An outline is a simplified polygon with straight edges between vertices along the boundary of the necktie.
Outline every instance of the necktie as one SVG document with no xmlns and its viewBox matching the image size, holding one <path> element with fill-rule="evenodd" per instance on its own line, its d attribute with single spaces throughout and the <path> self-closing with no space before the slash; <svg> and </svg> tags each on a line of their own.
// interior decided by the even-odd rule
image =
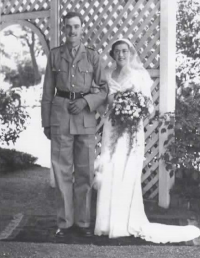
<svg viewBox="0 0 200 258">
<path fill-rule="evenodd" d="M 73 59 L 76 55 L 76 48 L 72 48 L 71 51 L 71 52 Z"/>
</svg>

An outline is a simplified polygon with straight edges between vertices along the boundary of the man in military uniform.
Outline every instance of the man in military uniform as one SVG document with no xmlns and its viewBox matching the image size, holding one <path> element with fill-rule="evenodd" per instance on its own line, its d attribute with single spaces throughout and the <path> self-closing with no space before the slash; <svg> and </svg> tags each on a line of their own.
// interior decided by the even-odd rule
<svg viewBox="0 0 200 258">
<path fill-rule="evenodd" d="M 96 125 L 95 112 L 107 97 L 108 89 L 99 56 L 96 51 L 88 47 L 84 46 L 81 42 L 83 27 L 82 17 L 79 13 L 69 12 L 63 19 L 65 29 L 66 41 L 65 45 L 52 49 L 49 56 L 45 76 L 42 100 L 42 124 L 45 134 L 51 141 L 51 153 L 52 165 L 55 176 L 57 197 L 57 217 L 58 229 L 56 233 L 57 236 L 64 236 L 74 224 L 79 231 L 78 232 L 91 237 L 90 222 L 91 186 L 93 182 L 95 150 L 95 137 Z M 99 92 L 94 94 L 90 93 L 93 80 L 99 87 Z"/>
</svg>

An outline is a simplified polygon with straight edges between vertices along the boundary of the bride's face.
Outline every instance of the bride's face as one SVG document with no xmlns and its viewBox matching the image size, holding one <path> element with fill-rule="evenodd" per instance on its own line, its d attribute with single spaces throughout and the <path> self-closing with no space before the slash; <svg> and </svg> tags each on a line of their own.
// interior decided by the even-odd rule
<svg viewBox="0 0 200 258">
<path fill-rule="evenodd" d="M 130 51 L 128 45 L 126 43 L 122 43 L 120 44 L 119 44 L 115 46 L 113 51 L 114 59 L 116 62 L 118 66 L 122 67 L 128 64 L 130 56 Z"/>
</svg>

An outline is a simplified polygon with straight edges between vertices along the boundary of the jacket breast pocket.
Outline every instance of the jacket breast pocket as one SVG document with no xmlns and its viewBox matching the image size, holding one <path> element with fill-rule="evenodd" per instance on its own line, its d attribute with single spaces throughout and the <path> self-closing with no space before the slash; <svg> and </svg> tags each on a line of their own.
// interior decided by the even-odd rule
<svg viewBox="0 0 200 258">
<path fill-rule="evenodd" d="M 61 68 L 62 69 L 58 68 L 53 68 L 52 71 L 54 75 L 54 76 L 56 79 L 56 84 L 58 85 L 62 85 L 63 83 L 61 82 L 66 82 L 67 78 L 68 78 L 68 74 L 66 70 L 65 72 L 65 70 Z"/>
<path fill-rule="evenodd" d="M 86 64 L 88 65 L 80 63 L 78 66 L 78 70 L 80 74 L 82 80 L 84 84 L 84 85 L 91 86 L 93 78 L 93 69 L 92 65 Z"/>
<path fill-rule="evenodd" d="M 95 117 L 95 113 L 93 112 L 94 113 L 86 114 L 84 116 L 84 127 L 96 127 L 97 122 Z"/>
</svg>

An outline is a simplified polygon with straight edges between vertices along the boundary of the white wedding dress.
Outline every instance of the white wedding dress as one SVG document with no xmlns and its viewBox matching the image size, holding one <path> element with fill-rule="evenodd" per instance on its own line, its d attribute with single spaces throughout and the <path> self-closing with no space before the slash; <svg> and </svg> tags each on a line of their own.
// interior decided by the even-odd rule
<svg viewBox="0 0 200 258">
<path fill-rule="evenodd" d="M 117 140 L 115 152 L 111 157 L 110 152 L 110 148 L 113 128 L 107 116 L 105 122 L 103 132 L 101 154 L 95 165 L 96 175 L 95 183 L 98 191 L 97 196 L 97 211 L 95 229 L 95 235 L 107 235 L 111 238 L 123 237 L 131 235 L 156 243 L 178 242 L 191 240 L 200 236 L 200 229 L 192 225 L 182 226 L 174 226 L 155 223 L 150 223 L 145 213 L 144 208 L 141 185 L 141 176 L 144 158 L 144 139 L 143 122 L 140 123 L 140 128 L 135 138 L 134 145 L 129 155 L 127 157 L 128 145 L 128 138 L 126 133 Z M 124 76 L 121 76 L 121 80 L 117 82 L 111 78 L 112 70 L 108 75 L 108 83 L 111 94 L 119 90 L 124 91 L 129 88 L 133 87 L 137 91 L 141 91 L 143 94 L 151 99 L 151 94 L 150 89 L 152 82 L 149 75 L 145 74 L 141 75 L 141 71 L 132 70 L 125 72 Z M 153 106 L 149 106 L 149 111 L 152 112 Z"/>
</svg>

